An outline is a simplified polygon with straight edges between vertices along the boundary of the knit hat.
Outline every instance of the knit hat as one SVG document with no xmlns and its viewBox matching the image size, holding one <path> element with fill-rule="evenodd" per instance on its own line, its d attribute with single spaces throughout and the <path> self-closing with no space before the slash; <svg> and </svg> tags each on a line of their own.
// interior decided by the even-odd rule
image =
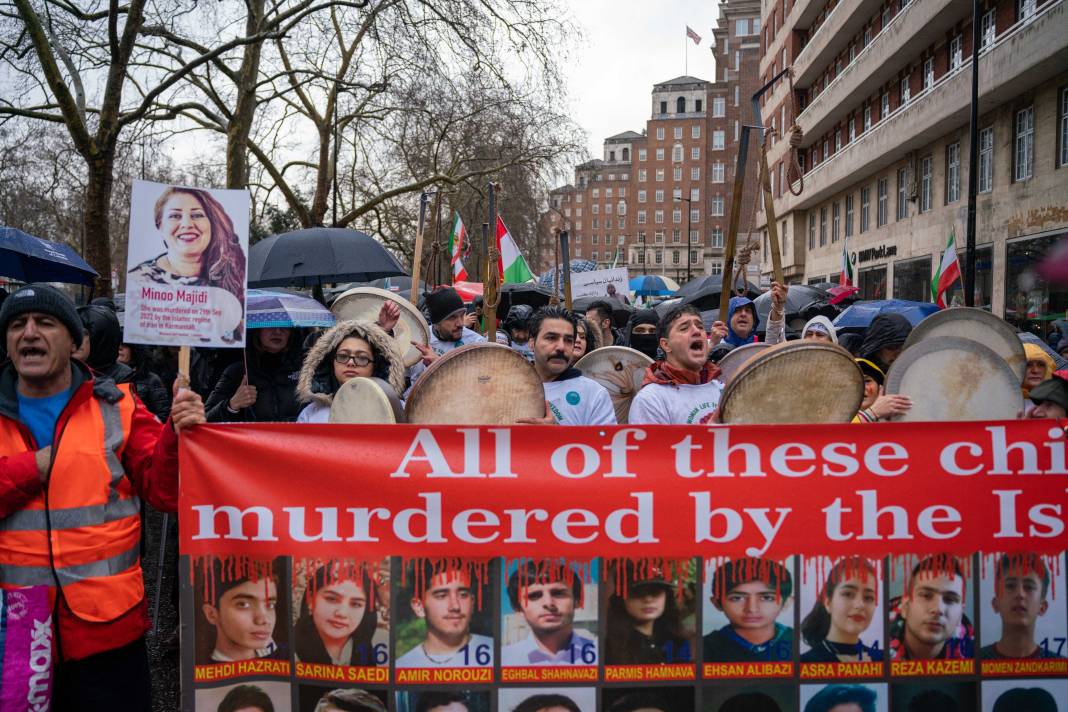
<svg viewBox="0 0 1068 712">
<path fill-rule="evenodd" d="M 1029 397 L 1031 401 L 1038 405 L 1045 401 L 1049 401 L 1058 405 L 1068 410 L 1068 382 L 1059 376 L 1055 376 L 1040 383 L 1030 390 Z"/>
<path fill-rule="evenodd" d="M 429 312 L 432 324 L 437 324 L 454 313 L 465 308 L 463 301 L 454 288 L 444 287 L 428 294 L 426 298 L 426 306 Z"/>
<path fill-rule="evenodd" d="M 6 334 L 10 322 L 17 316 L 32 312 L 48 314 L 59 320 L 69 330 L 76 348 L 81 345 L 84 333 L 83 326 L 72 300 L 64 293 L 44 283 L 33 283 L 24 286 L 5 300 L 0 310 L 0 333 Z"/>
</svg>

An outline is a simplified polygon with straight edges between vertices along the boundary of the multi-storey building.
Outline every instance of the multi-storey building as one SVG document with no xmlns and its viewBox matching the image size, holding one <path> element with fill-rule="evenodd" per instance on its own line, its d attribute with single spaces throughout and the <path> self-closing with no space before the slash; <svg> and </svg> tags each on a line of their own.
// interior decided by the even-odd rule
<svg viewBox="0 0 1068 712">
<path fill-rule="evenodd" d="M 741 122 L 750 121 L 749 99 L 757 83 L 760 29 L 759 0 L 728 0 L 721 5 L 719 26 L 714 30 L 715 82 L 686 75 L 653 85 L 650 118 L 641 132 L 627 131 L 604 139 L 602 157 L 576 166 L 574 182 L 550 192 L 550 211 L 541 224 L 547 228 L 560 227 L 570 229 L 572 257 L 594 260 L 601 266 L 627 266 L 631 274 L 666 274 L 681 282 L 689 276 L 721 273 Z M 750 222 L 754 180 L 747 181 L 742 203 L 743 222 Z M 752 226 L 743 223 L 740 231 L 746 233 Z M 755 161 L 746 170 L 755 171 Z"/>
<path fill-rule="evenodd" d="M 851 261 L 864 297 L 931 301 L 930 281 L 952 232 L 963 267 L 967 208 L 973 3 L 950 0 L 763 0 L 760 75 L 766 80 L 785 67 L 793 68 L 793 95 L 788 81 L 781 81 L 762 106 L 763 121 L 784 131 L 795 121 L 805 131 L 798 157 L 804 178 L 802 195 L 793 196 L 785 183 L 791 156 L 787 140 L 774 141 L 768 155 L 785 271 L 790 281 L 837 281 L 845 255 Z M 1045 284 L 1032 269 L 1068 228 L 1068 0 L 984 0 L 980 17 L 977 238 L 975 302 L 1022 326 L 1042 332 L 1052 314 L 1064 315 L 1068 293 Z M 770 270 L 767 239 L 762 240 L 764 270 Z"/>
</svg>

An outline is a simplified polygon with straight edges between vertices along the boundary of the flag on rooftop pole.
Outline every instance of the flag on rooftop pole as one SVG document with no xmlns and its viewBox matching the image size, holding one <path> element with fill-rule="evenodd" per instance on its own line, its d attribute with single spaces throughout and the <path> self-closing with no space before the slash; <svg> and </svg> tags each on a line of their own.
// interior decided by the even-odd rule
<svg viewBox="0 0 1068 712">
<path fill-rule="evenodd" d="M 850 287 L 855 286 L 855 278 L 853 270 L 853 266 L 849 259 L 848 244 L 848 239 L 843 242 L 843 248 L 839 281 L 839 285 L 845 287 Z"/>
<path fill-rule="evenodd" d="M 955 281 L 961 278 L 961 271 L 955 248 L 955 233 L 951 231 L 947 245 L 942 257 L 937 273 L 933 277 L 931 285 L 933 299 L 940 308 L 946 308 L 945 295 Z"/>
<path fill-rule="evenodd" d="M 466 229 L 457 210 L 449 237 L 449 252 L 453 278 L 453 282 L 460 281 L 468 281 L 468 276 L 462 261 L 462 257 L 466 236 Z"/>
<path fill-rule="evenodd" d="M 502 219 L 498 215 L 496 227 L 497 248 L 500 255 L 498 265 L 499 273 L 502 283 L 521 283 L 529 281 L 533 276 L 527 264 L 510 233 L 504 224 Z"/>
<path fill-rule="evenodd" d="M 695 44 L 699 45 L 702 39 L 694 30 L 687 25 L 686 28 L 686 35 L 689 39 L 693 40 Z"/>
</svg>

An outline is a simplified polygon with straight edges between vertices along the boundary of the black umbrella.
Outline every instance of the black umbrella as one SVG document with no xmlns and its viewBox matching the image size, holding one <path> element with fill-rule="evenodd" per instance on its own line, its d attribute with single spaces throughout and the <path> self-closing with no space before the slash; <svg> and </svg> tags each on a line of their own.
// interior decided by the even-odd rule
<svg viewBox="0 0 1068 712">
<path fill-rule="evenodd" d="M 250 248 L 249 265 L 249 285 L 254 287 L 275 286 L 289 286 L 307 287 L 333 282 L 368 282 L 381 278 L 405 275 L 405 270 L 397 259 L 380 243 L 365 233 L 348 229 L 319 227 L 278 234 L 258 242 Z"/>
<path fill-rule="evenodd" d="M 683 297 L 686 304 L 695 304 L 700 310 L 718 309 L 720 297 L 722 290 L 722 275 L 708 275 L 693 279 L 680 287 L 675 296 Z M 755 299 L 761 292 L 759 286 L 747 281 L 743 282 L 739 281 L 735 286 L 735 291 L 745 288 L 745 296 Z"/>
<path fill-rule="evenodd" d="M 829 295 L 822 289 L 812 286 L 798 284 L 789 286 L 785 307 L 785 313 L 788 320 L 792 318 L 799 318 L 806 321 L 817 315 L 823 315 L 833 320 L 838 314 L 839 310 L 829 303 Z M 754 302 L 759 320 L 758 333 L 764 333 L 771 308 L 771 294 L 770 290 L 755 298 Z"/>
<path fill-rule="evenodd" d="M 531 282 L 509 283 L 501 285 L 499 290 L 500 300 L 496 312 L 502 320 L 511 306 L 520 305 L 528 305 L 535 309 L 548 305 L 552 296 L 552 288 Z"/>
<path fill-rule="evenodd" d="M 98 274 L 69 246 L 34 236 L 14 228 L 0 226 L 0 275 L 12 278 L 22 282 L 56 282 L 92 285 Z"/>
</svg>

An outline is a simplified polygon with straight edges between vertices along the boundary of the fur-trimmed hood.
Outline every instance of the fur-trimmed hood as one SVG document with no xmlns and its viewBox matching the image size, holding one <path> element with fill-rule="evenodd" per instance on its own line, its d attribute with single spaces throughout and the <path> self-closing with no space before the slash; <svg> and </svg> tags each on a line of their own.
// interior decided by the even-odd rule
<svg viewBox="0 0 1068 712">
<path fill-rule="evenodd" d="M 301 403 L 317 402 L 329 406 L 338 387 L 333 371 L 332 355 L 344 339 L 351 336 L 367 340 L 376 355 L 373 375 L 389 382 L 398 394 L 404 393 L 405 371 L 401 355 L 398 351 L 395 340 L 376 324 L 354 320 L 339 322 L 323 334 L 306 354 L 300 374 L 296 390 Z"/>
</svg>

